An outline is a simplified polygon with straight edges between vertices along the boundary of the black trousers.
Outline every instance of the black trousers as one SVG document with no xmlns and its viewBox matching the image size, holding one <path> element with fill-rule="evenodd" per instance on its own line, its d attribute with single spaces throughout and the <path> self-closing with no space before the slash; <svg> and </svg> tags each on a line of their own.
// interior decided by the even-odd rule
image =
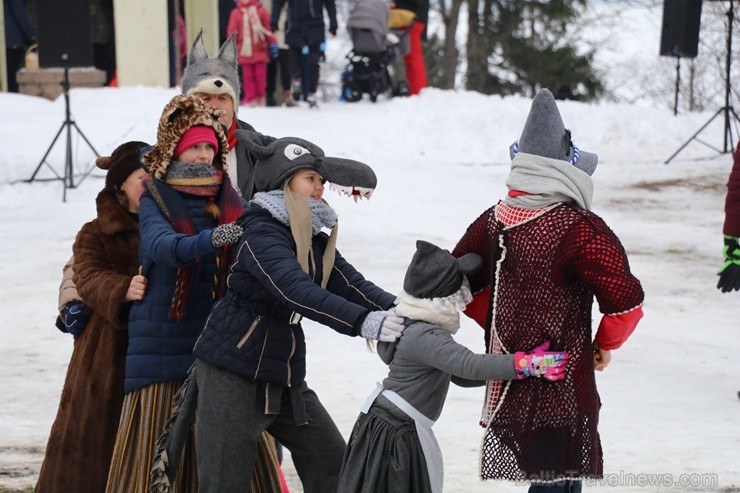
<svg viewBox="0 0 740 493">
<path fill-rule="evenodd" d="M 289 50 L 290 68 L 291 78 L 295 80 L 302 80 L 305 93 L 312 94 L 316 93 L 318 85 L 319 75 L 320 45 L 312 45 L 308 47 L 308 54 L 303 54 L 303 48 L 297 48 L 291 47 Z"/>
</svg>

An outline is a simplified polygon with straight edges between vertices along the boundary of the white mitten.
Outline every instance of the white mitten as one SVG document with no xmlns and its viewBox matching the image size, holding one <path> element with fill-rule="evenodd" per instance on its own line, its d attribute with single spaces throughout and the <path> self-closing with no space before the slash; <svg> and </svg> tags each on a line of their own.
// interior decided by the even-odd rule
<svg viewBox="0 0 740 493">
<path fill-rule="evenodd" d="M 385 342 L 393 342 L 399 337 L 405 328 L 403 324 L 403 318 L 398 316 L 391 312 L 387 311 L 374 311 L 369 313 L 363 322 L 361 328 L 361 335 L 368 339 L 377 340 Z"/>
</svg>

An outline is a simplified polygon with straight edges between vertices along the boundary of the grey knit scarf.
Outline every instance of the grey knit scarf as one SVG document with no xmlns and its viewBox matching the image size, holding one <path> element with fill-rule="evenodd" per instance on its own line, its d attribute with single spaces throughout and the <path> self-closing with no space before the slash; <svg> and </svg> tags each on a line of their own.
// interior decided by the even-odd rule
<svg viewBox="0 0 740 493">
<path fill-rule="evenodd" d="M 274 190 L 267 192 L 259 192 L 254 195 L 251 201 L 267 210 L 276 220 L 289 227 L 290 221 L 284 198 L 284 194 L 283 190 Z M 307 201 L 311 211 L 312 221 L 312 234 L 316 235 L 325 227 L 331 229 L 337 224 L 337 214 L 326 202 L 309 199 Z"/>
<path fill-rule="evenodd" d="M 528 194 L 515 197 L 505 197 L 505 202 L 512 206 L 530 209 L 538 209 L 559 202 L 574 202 L 585 209 L 591 210 L 593 191 L 593 182 L 589 175 L 567 162 L 519 152 L 512 161 L 511 171 L 506 183 L 508 189 L 522 191 Z"/>
</svg>

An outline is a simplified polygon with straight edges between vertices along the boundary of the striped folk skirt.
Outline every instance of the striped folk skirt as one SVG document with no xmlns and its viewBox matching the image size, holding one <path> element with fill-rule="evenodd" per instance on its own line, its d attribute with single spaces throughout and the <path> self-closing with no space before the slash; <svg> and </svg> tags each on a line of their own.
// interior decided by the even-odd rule
<svg viewBox="0 0 740 493">
<path fill-rule="evenodd" d="M 151 479 L 152 465 L 158 439 L 164 430 L 171 414 L 176 395 L 183 382 L 176 381 L 153 384 L 126 394 L 124 401 L 106 489 L 106 493 L 148 493 Z M 255 464 L 250 489 L 250 493 L 274 493 L 282 491 L 280 480 L 280 469 L 274 441 L 270 435 L 263 433 L 260 438 L 258 457 Z M 194 433 L 191 429 L 185 445 L 178 470 L 171 484 L 170 493 L 196 493 L 198 488 Z"/>
</svg>

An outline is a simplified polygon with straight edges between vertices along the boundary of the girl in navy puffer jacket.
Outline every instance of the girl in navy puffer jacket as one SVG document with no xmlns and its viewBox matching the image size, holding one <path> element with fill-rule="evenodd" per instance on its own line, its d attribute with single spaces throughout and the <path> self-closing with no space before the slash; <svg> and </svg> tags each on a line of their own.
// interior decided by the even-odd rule
<svg viewBox="0 0 740 493">
<path fill-rule="evenodd" d="M 245 231 L 229 275 L 227 294 L 213 309 L 194 351 L 198 359 L 194 372 L 199 390 L 196 435 L 201 492 L 244 492 L 249 482 L 259 434 L 265 429 L 289 450 L 306 493 L 335 492 L 346 442 L 314 392 L 306 385 L 305 340 L 300 321 L 304 316 L 346 335 L 393 341 L 403 328 L 401 318 L 388 311 L 396 298 L 367 280 L 335 250 L 337 213 L 322 199 L 325 179 L 356 195 L 368 195 L 375 184 L 375 176 L 366 164 L 324 156 L 320 148 L 299 138 L 282 138 L 263 148 L 258 134 L 237 132 L 237 136 L 257 156 L 255 184 L 258 191 L 239 221 Z M 320 230 L 325 227 L 333 230 L 329 236 Z"/>
<path fill-rule="evenodd" d="M 147 189 L 140 201 L 140 252 L 141 272 L 149 280 L 143 299 L 134 304 L 129 313 L 129 338 L 125 369 L 125 397 L 106 492 L 138 493 L 148 489 L 156 439 L 164 428 L 176 394 L 194 360 L 192 349 L 214 302 L 223 295 L 227 267 L 233 257 L 229 246 L 241 237 L 242 228 L 234 222 L 243 210 L 241 199 L 225 173 L 228 144 L 218 118 L 220 110 L 209 108 L 196 96 L 175 96 L 164 108 L 159 125 L 156 146 L 144 156 Z M 193 464 L 182 468 L 172 491 L 193 493 L 198 489 L 193 458 Z"/>
</svg>

